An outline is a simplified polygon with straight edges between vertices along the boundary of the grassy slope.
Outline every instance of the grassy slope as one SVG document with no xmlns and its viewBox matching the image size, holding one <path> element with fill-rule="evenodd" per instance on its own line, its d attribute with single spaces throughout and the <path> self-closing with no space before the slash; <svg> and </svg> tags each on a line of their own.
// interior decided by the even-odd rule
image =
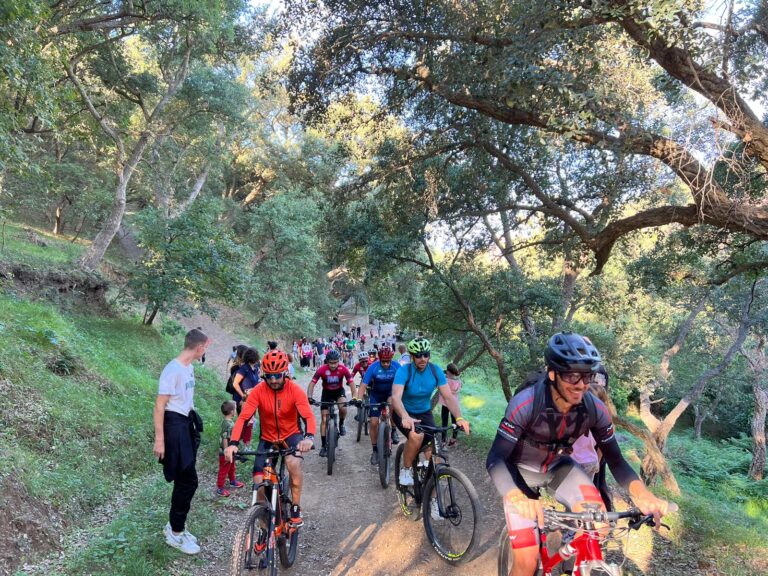
<svg viewBox="0 0 768 576">
<path fill-rule="evenodd" d="M 673 526 L 672 538 L 679 543 L 695 543 L 688 549 L 697 555 L 693 560 L 695 566 L 699 557 L 713 564 L 721 574 L 733 576 L 755 574 L 750 564 L 767 571 L 768 546 L 765 536 L 768 531 L 768 480 L 758 483 L 750 482 L 746 477 L 751 455 L 748 451 L 749 439 L 716 442 L 704 439 L 696 442 L 688 432 L 672 434 L 669 444 L 669 450 L 675 472 L 682 490 L 682 496 L 675 499 L 681 507 L 681 513 L 670 522 Z M 467 439 L 472 448 L 482 455 L 486 453 L 494 437 L 498 423 L 507 405 L 499 387 L 490 390 L 482 378 L 470 371 L 464 375 L 461 401 L 464 413 L 473 425 L 473 437 Z M 621 447 L 632 464 L 638 471 L 642 452 L 642 442 L 622 431 L 628 439 Z"/>
<path fill-rule="evenodd" d="M 76 538 L 89 542 L 48 573 L 87 574 L 113 574 L 117 565 L 119 574 L 163 574 L 177 553 L 166 547 L 160 536 L 170 498 L 170 488 L 151 453 L 153 436 L 151 416 L 159 372 L 181 349 L 183 333 L 164 334 L 133 319 L 103 318 L 77 313 L 64 313 L 49 303 L 33 302 L 16 295 L 9 284 L 0 295 L 0 382 L 3 400 L 0 404 L 0 473 L 25 486 L 30 497 L 61 514 L 69 526 L 87 530 Z M 28 242 L 20 226 L 6 225 L 5 246 L 0 258 L 4 262 L 22 262 L 37 267 L 64 267 L 84 249 L 36 230 L 50 245 L 42 248 Z M 215 461 L 222 382 L 212 371 L 197 367 L 196 406 L 207 423 L 200 460 L 203 469 Z M 212 497 L 199 496 L 189 519 L 201 536 L 213 529 Z M 105 511 L 108 521 L 90 529 L 87 523 L 90 512 L 125 493 L 130 504 L 115 504 Z M 56 365 L 59 374 L 49 369 Z"/>
</svg>

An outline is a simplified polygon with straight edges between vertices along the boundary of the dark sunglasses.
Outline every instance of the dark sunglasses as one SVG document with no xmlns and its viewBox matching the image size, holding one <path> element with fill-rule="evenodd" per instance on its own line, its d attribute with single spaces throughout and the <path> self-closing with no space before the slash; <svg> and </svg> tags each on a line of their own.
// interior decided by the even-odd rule
<svg viewBox="0 0 768 576">
<path fill-rule="evenodd" d="M 420 352 L 412 354 L 413 357 L 417 359 L 424 358 L 429 358 L 430 356 L 430 352 Z"/>
<path fill-rule="evenodd" d="M 561 379 L 565 382 L 569 384 L 576 384 L 581 381 L 589 385 L 594 379 L 594 374 L 590 373 L 572 372 L 560 372 L 559 375 Z"/>
<path fill-rule="evenodd" d="M 284 373 L 264 373 L 263 376 L 265 380 L 278 380 L 284 377 Z"/>
</svg>

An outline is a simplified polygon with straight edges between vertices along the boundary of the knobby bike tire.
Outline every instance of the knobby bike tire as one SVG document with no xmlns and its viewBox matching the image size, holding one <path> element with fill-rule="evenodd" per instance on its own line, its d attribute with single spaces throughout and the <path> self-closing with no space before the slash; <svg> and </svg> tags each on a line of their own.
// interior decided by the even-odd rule
<svg viewBox="0 0 768 576">
<path fill-rule="evenodd" d="M 281 538 L 278 543 L 278 547 L 280 562 L 284 568 L 290 568 L 294 563 L 297 557 L 299 529 L 297 528 L 291 528 L 288 536 Z"/>
<path fill-rule="evenodd" d="M 506 522 L 502 527 L 498 542 L 498 548 L 497 571 L 498 576 L 509 576 L 514 562 L 513 556 L 511 553 L 511 547 Z M 540 565 L 534 574 L 534 576 L 543 576 L 543 571 Z M 561 574 L 556 568 L 553 573 Z"/>
<path fill-rule="evenodd" d="M 391 473 L 391 428 L 389 424 L 380 420 L 378 427 L 377 447 L 379 476 L 382 487 L 386 489 L 389 485 Z"/>
<path fill-rule="evenodd" d="M 361 441 L 363 431 L 367 417 L 367 410 L 365 405 L 357 407 L 357 412 L 358 419 L 357 424 L 357 430 L 356 441 L 359 442 Z"/>
<path fill-rule="evenodd" d="M 407 487 L 402 487 L 399 482 L 400 469 L 406 444 L 405 442 L 399 445 L 395 456 L 394 471 L 396 492 L 401 509 L 405 517 L 413 521 L 419 521 L 421 513 L 421 507 L 415 496 L 415 486 Z"/>
<path fill-rule="evenodd" d="M 269 565 L 269 551 L 265 550 L 261 555 L 253 552 L 253 544 L 256 539 L 259 530 L 268 531 L 270 512 L 269 508 L 263 504 L 256 504 L 251 510 L 246 520 L 236 533 L 234 540 L 229 575 L 234 576 L 243 576 L 253 574 L 258 568 L 260 558 L 264 555 Z"/>
<path fill-rule="evenodd" d="M 482 505 L 473 484 L 461 471 L 447 466 L 440 466 L 428 480 L 424 489 L 422 500 L 422 515 L 428 539 L 439 556 L 451 564 L 461 564 L 470 558 L 479 541 L 482 518 Z M 442 496 L 441 500 L 446 514 L 456 514 L 454 516 L 432 519 L 431 502 L 434 490 L 439 490 Z"/>
<path fill-rule="evenodd" d="M 335 454 L 337 443 L 337 432 L 335 424 L 331 419 L 331 423 L 327 430 L 326 440 L 327 446 L 327 475 L 332 475 L 335 461 Z"/>
</svg>

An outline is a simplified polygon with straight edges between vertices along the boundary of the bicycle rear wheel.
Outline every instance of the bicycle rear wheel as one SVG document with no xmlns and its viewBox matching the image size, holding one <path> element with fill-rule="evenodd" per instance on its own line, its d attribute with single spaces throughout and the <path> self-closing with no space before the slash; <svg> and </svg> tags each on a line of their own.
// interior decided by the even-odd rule
<svg viewBox="0 0 768 576">
<path fill-rule="evenodd" d="M 337 430 L 334 422 L 331 420 L 327 430 L 326 440 L 327 444 L 327 474 L 332 476 L 335 460 L 335 452 L 337 444 Z"/>
<path fill-rule="evenodd" d="M 419 521 L 421 513 L 421 507 L 415 496 L 415 486 L 401 486 L 399 482 L 399 477 L 405 446 L 405 442 L 398 447 L 395 458 L 395 465 L 394 470 L 396 486 L 396 491 L 401 508 L 406 517 L 414 521 Z"/>
<path fill-rule="evenodd" d="M 478 541 L 482 512 L 481 503 L 474 487 L 469 479 L 458 470 L 446 466 L 439 467 L 435 474 L 428 480 L 423 494 L 422 511 L 425 529 L 432 546 L 441 557 L 452 564 L 459 564 L 469 559 Z M 438 501 L 441 505 L 437 508 Z M 439 500 L 437 494 L 439 490 Z"/>
<path fill-rule="evenodd" d="M 270 554 L 275 554 L 268 549 L 268 539 L 270 512 L 267 506 L 260 504 L 253 507 L 245 522 L 235 535 L 230 566 L 230 576 L 243 576 L 247 574 L 252 574 L 254 570 L 258 570 L 260 561 L 263 557 L 267 564 L 270 565 Z"/>
<path fill-rule="evenodd" d="M 378 458 L 378 465 L 380 482 L 383 488 L 387 488 L 389 484 L 391 473 L 391 428 L 389 424 L 384 421 L 380 421 L 378 428 L 377 448 Z"/>
</svg>

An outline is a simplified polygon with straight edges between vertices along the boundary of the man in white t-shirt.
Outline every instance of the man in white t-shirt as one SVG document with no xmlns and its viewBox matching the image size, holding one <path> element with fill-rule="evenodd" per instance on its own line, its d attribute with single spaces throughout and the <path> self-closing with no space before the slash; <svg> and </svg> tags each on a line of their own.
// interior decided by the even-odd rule
<svg viewBox="0 0 768 576">
<path fill-rule="evenodd" d="M 185 529 L 187 515 L 198 484 L 196 468 L 196 453 L 199 446 L 202 423 L 194 409 L 194 397 L 195 381 L 192 363 L 202 358 L 209 344 L 209 338 L 199 329 L 193 329 L 186 334 L 184 348 L 178 356 L 166 365 L 160 376 L 158 394 L 153 413 L 155 436 L 153 452 L 163 465 L 166 481 L 174 483 L 172 494 L 169 521 L 164 530 L 166 541 L 169 545 L 187 554 L 197 554 L 200 550 L 197 539 Z"/>
</svg>

